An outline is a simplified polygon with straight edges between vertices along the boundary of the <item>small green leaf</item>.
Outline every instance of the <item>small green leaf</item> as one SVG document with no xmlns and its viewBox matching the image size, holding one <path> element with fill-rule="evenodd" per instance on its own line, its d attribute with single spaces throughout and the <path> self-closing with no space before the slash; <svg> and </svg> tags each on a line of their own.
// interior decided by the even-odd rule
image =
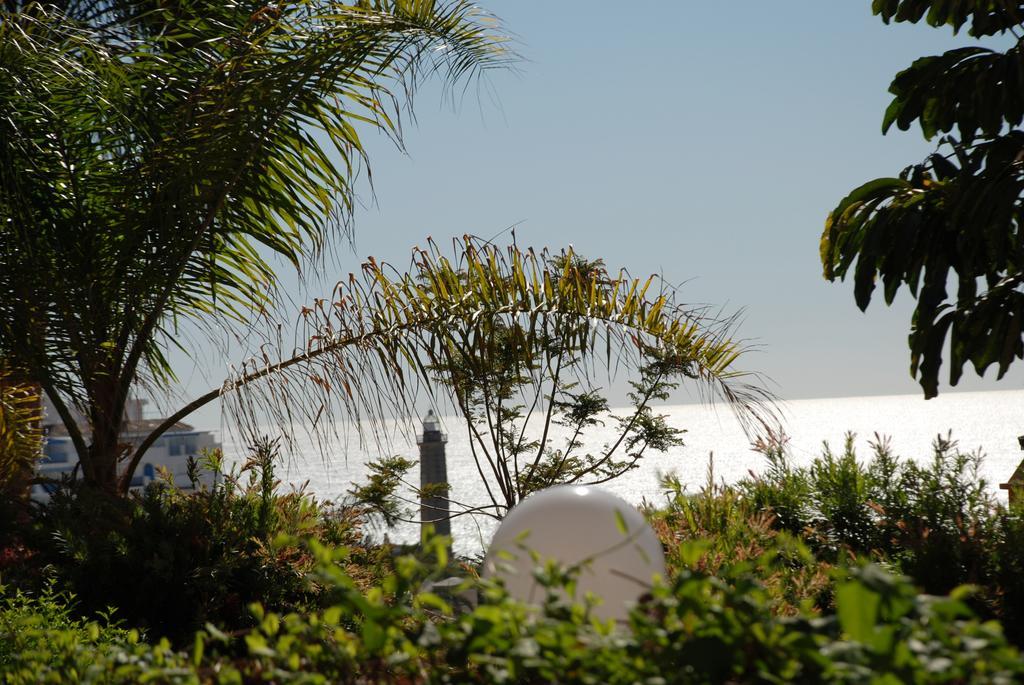
<svg viewBox="0 0 1024 685">
<path fill-rule="evenodd" d="M 615 516 L 616 526 L 620 533 L 627 536 L 629 532 L 627 524 L 621 510 L 615 509 Z"/>
<path fill-rule="evenodd" d="M 879 595 L 858 582 L 846 582 L 837 587 L 835 595 L 836 611 L 842 631 L 852 640 L 866 644 L 870 644 L 873 640 L 880 602 Z"/>
<path fill-rule="evenodd" d="M 386 639 L 386 635 L 384 630 L 377 622 L 370 620 L 365 620 L 362 625 L 361 633 L 365 649 L 372 653 L 380 650 L 383 646 Z"/>
</svg>

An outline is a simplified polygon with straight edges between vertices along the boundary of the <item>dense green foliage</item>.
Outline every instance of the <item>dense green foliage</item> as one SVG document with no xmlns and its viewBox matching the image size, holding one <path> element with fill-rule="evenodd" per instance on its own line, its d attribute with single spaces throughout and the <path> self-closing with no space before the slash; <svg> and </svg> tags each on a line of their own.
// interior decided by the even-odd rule
<svg viewBox="0 0 1024 685">
<path fill-rule="evenodd" d="M 86 621 L 73 615 L 71 609 L 75 604 L 75 598 L 67 593 L 57 592 L 51 584 L 32 595 L 0 585 L 0 672 L 7 680 L 29 682 L 34 673 L 37 682 L 58 682 L 62 676 L 72 681 L 77 678 L 88 681 L 88 676 L 82 677 L 91 669 L 87 648 L 97 649 L 102 653 L 118 645 L 136 644 L 135 652 L 140 658 L 136 672 L 144 668 L 162 665 L 159 655 L 166 647 L 158 648 L 138 643 L 138 636 L 117 627 L 109 614 L 99 617 L 99 621 Z M 20 669 L 19 664 L 31 663 L 32 669 Z"/>
<path fill-rule="evenodd" d="M 763 473 L 729 488 L 711 483 L 700 493 L 688 496 L 670 482 L 671 505 L 653 515 L 657 529 L 667 542 L 705 539 L 713 541 L 701 563 L 712 568 L 727 561 L 743 560 L 770 546 L 781 531 L 800 537 L 814 554 L 814 562 L 791 566 L 791 577 L 777 577 L 769 585 L 782 600 L 797 606 L 803 600 L 825 610 L 830 606 L 831 590 L 819 574 L 854 557 L 868 558 L 909 577 L 925 592 L 944 594 L 965 583 L 978 589 L 969 601 L 980 614 L 1001 620 L 1012 640 L 1024 645 L 1024 511 L 1018 508 L 1009 510 L 994 501 L 984 480 L 978 477 L 979 454 L 965 454 L 949 439 L 937 438 L 931 462 L 902 460 L 893 454 L 886 440 L 875 439 L 872 458 L 860 462 L 853 448 L 852 436 L 847 436 L 843 451 L 838 454 L 825 446 L 823 454 L 804 467 L 793 466 L 777 444 L 763 447 L 768 466 Z"/>
<path fill-rule="evenodd" d="M 541 612 L 511 602 L 498 586 L 477 583 L 486 601 L 469 613 L 455 614 L 441 597 L 417 590 L 436 568 L 404 556 L 380 586 L 364 592 L 338 567 L 346 552 L 312 544 L 320 579 L 332 590 L 333 603 L 322 611 L 279 615 L 253 605 L 254 628 L 230 636 L 212 627 L 198 634 L 190 650 L 172 652 L 166 644 L 140 644 L 137 634 L 67 619 L 46 623 L 46 617 L 64 612 L 50 595 L 31 602 L 21 595 L 9 596 L 0 610 L 0 671 L 9 683 L 59 682 L 149 682 L 470 683 L 701 683 L 746 682 L 1010 683 L 1024 674 L 1024 662 L 1017 651 L 1007 645 L 997 624 L 974 620 L 960 590 L 947 598 L 918 595 L 913 586 L 870 565 L 837 574 L 836 613 L 821 618 L 805 612 L 790 617 L 776 615 L 760 580 L 786 561 L 775 549 L 751 562 L 724 566 L 715 577 L 697 570 L 682 570 L 670 583 L 658 587 L 631 614 L 628 628 L 594 621 L 585 605 L 568 605 L 559 593 L 550 592 Z M 539 575 L 552 589 L 565 580 L 560 570 L 549 568 Z M 693 559 L 700 548 L 681 546 L 678 553 Z"/>
<path fill-rule="evenodd" d="M 278 494 L 273 475 L 272 444 L 259 445 L 245 470 L 204 491 L 188 495 L 159 485 L 112 513 L 68 496 L 40 512 L 24 558 L 0 568 L 0 677 L 4 682 L 347 683 L 725 683 L 802 682 L 847 683 L 1012 683 L 1024 678 L 1024 660 L 1008 638 L 1020 641 L 1024 515 L 995 505 L 975 475 L 979 456 L 961 454 L 949 440 L 939 440 L 932 462 L 902 462 L 879 440 L 872 460 L 859 463 L 849 441 L 841 454 L 828 450 L 806 467 L 793 467 L 775 445 L 766 449 L 770 467 L 763 475 L 730 487 L 715 483 L 713 471 L 704 490 L 690 495 L 673 479 L 666 480 L 668 500 L 648 514 L 664 544 L 670 573 L 638 605 L 626 627 L 594 620 L 585 604 L 572 606 L 558 590 L 572 575 L 551 564 L 534 571 L 550 591 L 541 612 L 511 602 L 499 586 L 477 579 L 468 565 L 460 570 L 482 601 L 477 608 L 457 609 L 448 596 L 429 593 L 427 584 L 454 572 L 442 538 L 429 538 L 415 557 L 362 546 L 357 512 L 343 512 L 296 494 Z M 103 534 L 75 518 L 117 521 Z"/>
<path fill-rule="evenodd" d="M 889 89 L 894 96 L 883 120 L 883 133 L 894 124 L 904 131 L 917 123 L 927 140 L 941 134 L 937 151 L 922 162 L 908 167 L 897 177 L 873 179 L 853 191 L 830 213 L 821 242 L 821 258 L 826 279 L 853 277 L 856 305 L 865 310 L 879 284 L 889 305 L 904 285 L 917 300 L 910 333 L 911 374 L 917 376 L 927 398 L 937 394 L 940 364 L 948 342 L 951 385 L 956 385 L 968 363 L 981 375 L 994 363 L 1001 378 L 1014 360 L 1024 357 L 1022 338 L 1024 308 L 1024 131 L 1020 127 L 1024 113 L 1024 4 L 1018 1 L 874 0 L 872 9 L 886 21 L 920 22 L 959 31 L 965 24 L 971 37 L 1011 36 L 1015 39 L 1006 51 L 976 44 L 921 58 L 896 76 Z M 946 290 L 955 281 L 955 298 Z"/>
<path fill-rule="evenodd" d="M 0 563 L 0 581 L 15 582 L 22 588 L 39 588 L 51 582 L 76 595 L 77 610 L 87 616 L 116 606 L 118 617 L 152 637 L 167 637 L 176 643 L 191 640 L 192 634 L 210 620 L 230 631 L 250 624 L 247 604 L 258 601 L 275 610 L 297 609 L 318 603 L 321 591 L 307 576 L 313 560 L 296 546 L 273 546 L 272 541 L 279 535 L 306 536 L 330 545 L 350 544 L 363 562 L 363 580 L 369 584 L 374 567 L 387 569 L 386 552 L 363 551 L 355 512 L 316 502 L 299 492 L 278 494 L 274 474 L 275 445 L 261 442 L 241 471 L 224 474 L 216 485 L 190 494 L 160 482 L 140 495 L 114 500 L 85 487 L 70 487 L 57 492 L 48 506 L 38 509 L 18 534 L 20 546 L 12 548 L 11 558 Z"/>
</svg>

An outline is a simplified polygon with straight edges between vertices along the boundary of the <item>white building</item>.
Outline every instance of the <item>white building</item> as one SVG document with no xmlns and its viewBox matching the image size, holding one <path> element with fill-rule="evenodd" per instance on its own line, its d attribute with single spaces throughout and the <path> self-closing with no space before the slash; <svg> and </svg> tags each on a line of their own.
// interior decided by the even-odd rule
<svg viewBox="0 0 1024 685">
<path fill-rule="evenodd" d="M 190 457 L 201 462 L 203 451 L 218 449 L 220 445 L 209 431 L 198 431 L 188 424 L 178 422 L 161 436 L 144 454 L 130 484 L 131 488 L 141 488 L 160 477 L 162 471 L 167 473 L 178 488 L 191 489 L 192 485 L 188 477 L 187 466 Z M 46 438 L 41 461 L 37 470 L 40 476 L 57 480 L 67 476 L 77 476 L 78 455 L 64 425 L 59 420 L 48 399 L 44 397 L 43 428 Z M 143 419 L 144 400 L 131 400 L 121 437 L 125 443 L 139 445 L 146 436 L 163 422 L 161 418 Z M 46 500 L 54 485 L 35 485 L 32 492 L 33 499 Z M 199 473 L 201 483 L 208 486 L 214 483 L 218 475 L 202 468 Z M 78 423 L 84 427 L 85 421 Z"/>
</svg>

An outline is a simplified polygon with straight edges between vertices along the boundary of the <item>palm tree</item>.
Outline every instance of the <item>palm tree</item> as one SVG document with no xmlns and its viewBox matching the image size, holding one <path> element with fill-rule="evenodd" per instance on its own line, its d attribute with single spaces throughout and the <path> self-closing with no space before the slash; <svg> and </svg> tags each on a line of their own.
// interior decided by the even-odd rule
<svg viewBox="0 0 1024 685">
<path fill-rule="evenodd" d="M 634 446 L 625 462 L 604 454 L 571 457 L 504 439 L 477 441 L 480 476 L 497 489 L 492 502 L 506 508 L 545 479 L 609 478 L 632 466 L 648 444 L 669 436 L 648 409 L 672 378 L 684 378 L 729 403 L 752 425 L 770 425 L 770 398 L 735 365 L 743 347 L 731 338 L 732 322 L 676 302 L 674 292 L 652 280 L 606 275 L 602 264 L 465 240 L 451 260 L 435 245 L 415 252 L 412 267 L 404 272 L 374 261 L 301 313 L 297 345 L 287 346 L 271 318 L 278 280 L 266 257 L 268 249 L 300 268 L 349 223 L 353 172 L 366 161 L 356 125 L 370 125 L 401 141 L 394 90 L 410 91 L 424 72 L 445 69 L 450 82 L 508 62 L 509 57 L 489 18 L 464 2 L 374 2 L 351 6 L 311 0 L 283 5 L 200 3 L 171 9 L 138 1 L 68 3 L 60 10 L 32 5 L 0 14 L 0 349 L 0 358 L 46 390 L 75 444 L 86 483 L 112 494 L 124 492 L 144 452 L 175 422 L 222 396 L 243 427 L 267 415 L 283 426 L 322 426 L 337 412 L 376 427 L 384 417 L 409 415 L 416 388 L 444 389 L 474 427 L 494 406 L 478 399 L 503 372 L 516 375 L 518 388 L 533 387 L 533 406 L 560 406 L 585 424 L 598 408 L 587 389 L 569 404 L 566 394 L 595 367 L 631 367 L 641 374 L 636 414 L 623 433 Z M 269 351 L 240 365 L 238 373 L 173 414 L 136 447 L 119 440 L 129 392 L 140 384 L 159 389 L 174 377 L 165 355 L 183 318 L 211 327 L 269 322 Z M 89 418 L 89 435 L 74 422 L 73 409 Z"/>
<path fill-rule="evenodd" d="M 10 1 L 0 15 L 0 358 L 45 389 L 74 443 L 86 483 L 111 493 L 124 492 L 141 452 L 119 442 L 129 392 L 138 385 L 161 388 L 174 378 L 166 356 L 180 320 L 194 320 L 213 329 L 225 323 L 249 324 L 273 307 L 278 282 L 267 256 L 270 252 L 300 268 L 321 251 L 331 236 L 347 229 L 352 207 L 352 177 L 366 160 L 358 128 L 380 129 L 400 143 L 399 104 L 425 74 L 441 71 L 451 83 L 508 62 L 509 56 L 491 18 L 466 1 L 378 0 L 347 5 L 327 0 L 160 3 L 143 0 L 85 0 L 46 5 Z M 88 433 L 73 421 L 75 408 L 88 418 Z"/>
</svg>

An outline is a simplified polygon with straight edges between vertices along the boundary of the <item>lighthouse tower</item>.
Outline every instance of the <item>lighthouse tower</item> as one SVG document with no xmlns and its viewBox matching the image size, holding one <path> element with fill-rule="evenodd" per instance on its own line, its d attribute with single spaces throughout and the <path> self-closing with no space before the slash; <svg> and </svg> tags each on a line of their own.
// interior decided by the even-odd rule
<svg viewBox="0 0 1024 685">
<path fill-rule="evenodd" d="M 440 422 L 431 409 L 423 419 L 423 434 L 417 440 L 420 450 L 420 488 L 426 490 L 434 484 L 447 484 L 447 476 L 445 446 L 448 437 L 441 431 Z M 428 493 L 421 498 L 421 521 L 422 525 L 433 524 L 436 534 L 451 536 L 447 498 Z"/>
</svg>

